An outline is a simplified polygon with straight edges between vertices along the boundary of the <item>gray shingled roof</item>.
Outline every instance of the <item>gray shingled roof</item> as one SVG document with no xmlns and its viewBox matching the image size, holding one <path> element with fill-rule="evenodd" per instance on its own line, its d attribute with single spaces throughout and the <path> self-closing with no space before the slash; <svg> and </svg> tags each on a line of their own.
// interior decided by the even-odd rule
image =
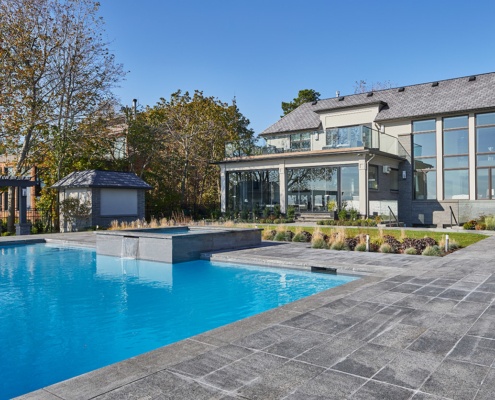
<svg viewBox="0 0 495 400">
<path fill-rule="evenodd" d="M 437 86 L 433 87 L 432 82 L 404 87 L 404 91 L 399 92 L 397 88 L 383 90 L 374 92 L 370 98 L 367 93 L 345 96 L 341 102 L 338 98 L 331 98 L 318 101 L 316 105 L 305 103 L 262 132 L 261 135 L 293 131 L 318 129 L 320 125 L 320 120 L 318 112 L 341 109 L 349 107 L 365 105 L 381 102 L 386 103 L 381 109 L 376 118 L 375 122 L 411 118 L 418 118 L 443 114 L 450 114 L 462 112 L 495 108 L 495 73 L 476 75 L 475 81 L 469 81 L 469 77 L 465 77 L 439 81 Z"/>
<path fill-rule="evenodd" d="M 88 187 L 115 188 L 152 189 L 152 187 L 142 180 L 136 174 L 128 172 L 105 171 L 95 170 L 87 170 L 73 172 L 60 180 L 53 185 L 52 188 L 73 188 Z"/>
</svg>

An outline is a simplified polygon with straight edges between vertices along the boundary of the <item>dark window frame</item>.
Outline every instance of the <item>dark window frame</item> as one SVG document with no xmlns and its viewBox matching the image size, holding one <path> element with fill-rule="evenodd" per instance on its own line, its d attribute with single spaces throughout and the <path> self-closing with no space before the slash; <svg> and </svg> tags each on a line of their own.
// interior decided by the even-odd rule
<svg viewBox="0 0 495 400">
<path fill-rule="evenodd" d="M 437 136 L 437 122 L 436 118 L 428 118 L 426 119 L 415 120 L 411 121 L 411 133 L 412 155 L 412 159 L 413 175 L 412 186 L 413 200 L 422 201 L 437 201 L 438 197 L 437 186 L 437 161 L 438 161 L 436 140 Z M 435 176 L 435 194 L 434 198 L 417 199 L 416 183 L 416 175 L 420 173 L 425 173 L 433 172 Z M 415 135 L 419 136 L 426 134 L 434 134 L 435 140 L 435 156 L 414 156 L 414 139 Z M 416 159 L 420 160 L 425 159 L 432 159 L 435 158 L 435 168 L 427 169 L 415 169 L 415 163 Z M 435 129 L 433 130 L 426 130 L 414 131 L 414 123 L 424 121 L 433 121 Z M 425 193 L 427 193 L 426 188 L 423 188 Z"/>
<path fill-rule="evenodd" d="M 483 200 L 495 200 L 495 195 L 492 195 L 492 191 L 495 187 L 492 187 L 492 177 L 495 172 L 495 166 L 479 166 L 478 159 L 479 155 L 495 156 L 495 151 L 481 152 L 478 151 L 478 129 L 483 128 L 495 128 L 495 120 L 494 123 L 478 125 L 478 116 L 482 115 L 493 114 L 495 115 L 495 112 L 490 112 L 486 113 L 479 113 L 475 114 L 475 149 L 476 165 L 475 172 L 476 200 L 480 199 L 478 196 L 478 189 L 479 185 L 478 178 L 478 170 L 488 170 L 488 198 L 480 198 Z"/>
<path fill-rule="evenodd" d="M 468 191 L 467 195 L 470 196 L 469 189 L 469 183 L 470 179 L 469 172 L 469 115 L 462 114 L 462 115 L 451 116 L 442 118 L 442 154 L 443 158 L 442 175 L 442 198 L 445 200 L 450 200 L 445 197 L 446 189 L 445 185 L 446 181 L 446 172 L 451 171 L 468 171 Z M 445 133 L 457 131 L 461 130 L 467 130 L 468 137 L 467 148 L 467 153 L 450 154 L 446 155 L 445 152 L 445 140 L 446 136 Z M 457 167 L 445 168 L 445 160 L 449 158 L 460 157 L 468 157 L 468 162 L 467 166 L 463 167 Z M 466 117 L 466 127 L 445 128 L 445 120 L 451 118 L 458 118 L 461 117 Z"/>
<path fill-rule="evenodd" d="M 400 179 L 399 170 L 400 169 L 392 168 L 390 174 L 390 191 L 393 192 L 398 192 L 399 190 L 399 183 Z M 392 188 L 392 183 L 393 181 L 392 176 L 392 172 L 397 173 L 397 179 L 395 180 L 396 186 L 396 188 Z"/>
<path fill-rule="evenodd" d="M 379 167 L 378 165 L 370 164 L 368 166 L 368 189 L 371 190 L 378 191 L 379 189 Z M 371 187 L 370 184 L 370 172 L 372 168 L 375 169 L 376 169 L 376 187 Z"/>
</svg>

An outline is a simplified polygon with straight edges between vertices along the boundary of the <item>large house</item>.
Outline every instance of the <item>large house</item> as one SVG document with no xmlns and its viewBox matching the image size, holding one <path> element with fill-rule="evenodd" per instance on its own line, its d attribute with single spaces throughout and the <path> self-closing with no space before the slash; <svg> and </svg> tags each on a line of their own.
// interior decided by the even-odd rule
<svg viewBox="0 0 495 400">
<path fill-rule="evenodd" d="M 222 211 L 241 211 L 258 212 L 278 205 L 283 213 L 292 205 L 298 213 L 327 213 L 337 208 L 356 209 L 361 216 L 394 215 L 407 226 L 445 226 L 495 212 L 495 73 L 484 74 L 331 98 L 303 104 L 261 133 L 266 142 L 264 147 L 254 147 L 244 143 L 231 143 L 227 146 L 225 159 L 219 163 L 221 169 Z"/>
</svg>

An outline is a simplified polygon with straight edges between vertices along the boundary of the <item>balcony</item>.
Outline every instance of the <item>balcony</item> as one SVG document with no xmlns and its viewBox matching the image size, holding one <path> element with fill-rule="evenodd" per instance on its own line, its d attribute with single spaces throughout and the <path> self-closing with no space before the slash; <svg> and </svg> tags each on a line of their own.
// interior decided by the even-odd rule
<svg viewBox="0 0 495 400">
<path fill-rule="evenodd" d="M 344 150 L 356 148 L 361 148 L 381 151 L 385 153 L 401 156 L 406 156 L 405 150 L 399 143 L 397 138 L 384 133 L 381 133 L 366 126 L 354 126 L 342 128 L 332 128 L 325 131 L 315 131 L 291 134 L 277 135 L 270 136 L 263 139 L 257 141 L 259 142 L 247 141 L 227 142 L 225 148 L 225 159 L 253 156 L 310 151 L 339 150 Z"/>
</svg>

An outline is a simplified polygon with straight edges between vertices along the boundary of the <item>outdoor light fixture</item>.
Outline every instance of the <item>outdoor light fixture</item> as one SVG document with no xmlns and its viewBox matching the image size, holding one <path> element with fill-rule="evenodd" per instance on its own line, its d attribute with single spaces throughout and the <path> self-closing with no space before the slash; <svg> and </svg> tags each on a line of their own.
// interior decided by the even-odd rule
<svg viewBox="0 0 495 400">
<path fill-rule="evenodd" d="M 407 176 L 406 173 L 406 172 L 404 169 L 402 172 L 402 179 L 405 180 Z"/>
</svg>

